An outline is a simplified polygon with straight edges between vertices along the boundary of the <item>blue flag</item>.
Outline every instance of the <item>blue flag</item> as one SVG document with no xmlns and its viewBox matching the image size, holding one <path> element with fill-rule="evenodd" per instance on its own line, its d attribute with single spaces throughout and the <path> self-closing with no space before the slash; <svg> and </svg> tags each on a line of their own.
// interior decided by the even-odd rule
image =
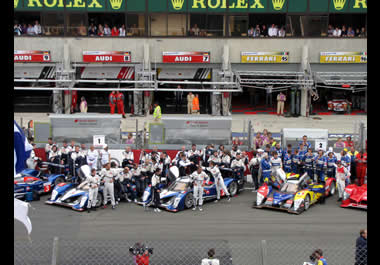
<svg viewBox="0 0 380 265">
<path fill-rule="evenodd" d="M 34 147 L 30 144 L 25 136 L 23 131 L 16 122 L 15 120 L 14 123 L 14 154 L 15 174 L 16 174 L 22 171 L 22 170 L 26 168 L 26 161 L 30 156 L 30 154 L 33 148 Z"/>
</svg>

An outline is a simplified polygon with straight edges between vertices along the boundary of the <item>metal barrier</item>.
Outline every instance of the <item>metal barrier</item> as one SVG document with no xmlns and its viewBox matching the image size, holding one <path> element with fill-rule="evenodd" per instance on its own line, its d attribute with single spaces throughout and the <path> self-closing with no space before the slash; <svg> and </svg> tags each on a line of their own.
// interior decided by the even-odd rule
<svg viewBox="0 0 380 265">
<path fill-rule="evenodd" d="M 310 257 L 316 249 L 321 249 L 328 264 L 367 264 L 367 249 L 355 249 L 355 238 L 351 241 L 323 240 L 316 241 L 312 239 L 294 240 L 215 240 L 189 241 L 182 240 L 170 241 L 144 241 L 145 246 L 153 249 L 149 264 L 156 265 L 165 265 L 169 264 L 182 265 L 190 265 L 201 264 L 202 259 L 207 257 L 207 253 L 210 248 L 215 248 L 215 258 L 219 259 L 221 265 L 302 265 L 305 261 L 310 261 Z M 129 240 L 77 240 L 59 239 L 57 237 L 51 240 L 35 241 L 14 241 L 14 264 L 32 264 L 45 265 L 52 264 L 56 265 L 65 264 L 79 265 L 90 264 L 135 264 L 133 255 L 129 252 L 129 248 L 134 246 L 136 242 Z"/>
</svg>

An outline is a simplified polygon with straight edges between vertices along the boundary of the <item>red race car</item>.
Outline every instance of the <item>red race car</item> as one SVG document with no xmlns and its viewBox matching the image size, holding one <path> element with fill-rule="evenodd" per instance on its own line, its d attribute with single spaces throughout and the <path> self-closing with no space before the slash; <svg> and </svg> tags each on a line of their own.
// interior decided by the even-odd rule
<svg viewBox="0 0 380 265">
<path fill-rule="evenodd" d="M 367 210 L 367 184 L 363 184 L 362 186 L 358 186 L 355 184 L 351 184 L 346 187 L 343 196 L 342 204 L 340 206 L 345 208 L 348 207 L 359 208 Z"/>
<path fill-rule="evenodd" d="M 347 112 L 348 108 L 350 108 L 352 107 L 352 103 L 345 99 L 334 99 L 328 101 L 328 110 L 330 111 L 343 112 Z"/>
</svg>

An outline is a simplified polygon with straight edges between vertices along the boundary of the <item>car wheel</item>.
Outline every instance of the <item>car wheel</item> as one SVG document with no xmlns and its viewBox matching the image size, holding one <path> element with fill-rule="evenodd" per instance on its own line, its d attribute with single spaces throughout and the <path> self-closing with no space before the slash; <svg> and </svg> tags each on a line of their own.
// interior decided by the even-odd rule
<svg viewBox="0 0 380 265">
<path fill-rule="evenodd" d="M 229 192 L 231 197 L 235 196 L 237 194 L 238 188 L 238 184 L 234 181 L 229 185 L 228 190 Z"/>
<path fill-rule="evenodd" d="M 65 181 L 63 177 L 59 177 L 55 180 L 54 185 L 56 186 L 61 183 L 65 182 Z"/>
<path fill-rule="evenodd" d="M 184 205 L 186 206 L 184 207 L 188 209 L 191 208 L 193 205 L 193 195 L 192 193 L 188 193 L 185 198 Z"/>
<path fill-rule="evenodd" d="M 305 211 L 309 209 L 310 205 L 310 195 L 307 195 L 304 201 L 304 207 Z"/>
<path fill-rule="evenodd" d="M 334 181 L 331 183 L 330 194 L 332 197 L 335 193 L 336 189 L 336 183 Z"/>
<path fill-rule="evenodd" d="M 103 194 L 100 192 L 98 192 L 97 197 L 96 207 L 100 207 L 102 205 L 103 201 Z"/>
</svg>

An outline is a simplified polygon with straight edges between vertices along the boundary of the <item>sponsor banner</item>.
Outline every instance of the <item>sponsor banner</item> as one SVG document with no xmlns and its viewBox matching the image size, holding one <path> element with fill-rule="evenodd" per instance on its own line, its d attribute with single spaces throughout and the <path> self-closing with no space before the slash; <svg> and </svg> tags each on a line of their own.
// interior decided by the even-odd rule
<svg viewBox="0 0 380 265">
<path fill-rule="evenodd" d="M 209 68 L 197 68 L 187 69 L 165 68 L 159 68 L 158 67 L 157 72 L 158 79 L 177 79 L 184 80 L 182 79 L 191 80 L 210 80 L 211 78 L 211 69 Z"/>
<path fill-rule="evenodd" d="M 107 62 L 112 63 L 116 62 L 125 63 L 130 63 L 131 61 L 131 56 L 130 52 L 114 51 L 110 52 L 102 51 L 83 51 L 83 62 Z"/>
<path fill-rule="evenodd" d="M 50 51 L 41 51 L 33 50 L 29 51 L 19 50 L 14 50 L 14 62 L 51 62 L 51 60 Z"/>
<path fill-rule="evenodd" d="M 77 68 L 77 71 L 79 71 L 81 79 L 115 79 L 130 80 L 134 80 L 134 67 L 94 67 L 88 66 L 90 67 L 83 67 Z"/>
<path fill-rule="evenodd" d="M 15 65 L 14 68 L 14 78 L 28 78 L 49 79 L 55 79 L 56 73 L 56 67 L 54 66 L 46 66 L 40 65 L 42 66 L 36 65 L 31 66 L 29 65 Z"/>
<path fill-rule="evenodd" d="M 210 53 L 208 52 L 163 52 L 163 62 L 166 63 L 210 63 Z"/>
<path fill-rule="evenodd" d="M 241 52 L 241 62 L 244 63 L 288 63 L 289 61 L 289 52 Z"/>
<path fill-rule="evenodd" d="M 367 63 L 367 52 L 321 52 L 320 55 L 320 63 Z"/>
</svg>

